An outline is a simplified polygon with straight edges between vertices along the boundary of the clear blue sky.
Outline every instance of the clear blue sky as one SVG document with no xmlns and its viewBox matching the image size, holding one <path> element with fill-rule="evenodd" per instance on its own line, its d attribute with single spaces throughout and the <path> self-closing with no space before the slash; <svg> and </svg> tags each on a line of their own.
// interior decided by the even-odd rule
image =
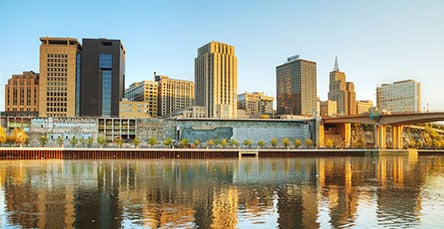
<svg viewBox="0 0 444 229">
<path fill-rule="evenodd" d="M 11 75 L 29 70 L 39 72 L 39 36 L 86 38 L 105 38 L 122 40 L 127 50 L 126 75 L 126 86 L 140 80 L 153 80 L 153 71 L 179 79 L 194 80 L 194 61 L 199 47 L 213 40 L 233 45 L 238 59 L 238 88 L 240 93 L 247 91 L 261 91 L 276 97 L 275 66 L 285 63 L 287 57 L 298 54 L 303 58 L 317 62 L 318 95 L 325 101 L 328 91 L 328 76 L 333 67 L 335 56 L 338 56 L 340 70 L 346 73 L 347 81 L 354 81 L 358 99 L 375 99 L 375 89 L 378 84 L 414 78 L 422 83 L 423 108 L 428 102 L 430 110 L 444 110 L 443 90 L 444 86 L 444 1 L 373 0 L 363 1 L 268 1 L 239 1 L 235 0 L 213 1 L 172 1 L 82 1 L 40 1 L 0 0 L 0 37 L 1 41 L 0 68 L 1 82 L 3 86 Z M 4 87 L 1 87 L 0 109 L 4 107 Z"/>
</svg>

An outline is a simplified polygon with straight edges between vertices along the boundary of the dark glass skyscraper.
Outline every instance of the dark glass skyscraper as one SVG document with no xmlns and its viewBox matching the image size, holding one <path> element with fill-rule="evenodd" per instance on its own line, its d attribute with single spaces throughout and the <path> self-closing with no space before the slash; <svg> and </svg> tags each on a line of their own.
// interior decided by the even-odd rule
<svg viewBox="0 0 444 229">
<path fill-rule="evenodd" d="M 277 106 L 277 113 L 280 115 L 284 114 L 299 115 L 307 115 L 309 116 L 314 115 L 317 109 L 317 85 L 316 66 L 316 62 L 300 59 L 299 56 L 289 57 L 287 63 L 280 65 L 276 67 Z"/>
<path fill-rule="evenodd" d="M 119 113 L 119 103 L 124 94 L 125 68 L 125 60 L 126 52 L 121 40 L 110 40 L 109 39 L 83 39 L 83 50 L 81 60 L 81 71 L 80 82 L 76 82 L 80 87 L 80 116 L 93 116 L 118 117 Z"/>
</svg>

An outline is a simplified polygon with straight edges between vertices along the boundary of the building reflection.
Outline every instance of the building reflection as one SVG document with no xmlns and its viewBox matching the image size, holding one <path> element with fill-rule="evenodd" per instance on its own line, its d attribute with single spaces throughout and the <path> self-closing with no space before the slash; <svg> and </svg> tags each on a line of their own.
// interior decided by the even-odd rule
<svg viewBox="0 0 444 229">
<path fill-rule="evenodd" d="M 398 156 L 381 156 L 377 157 L 350 157 L 273 159 L 211 160 L 205 161 L 165 160 L 41 161 L 0 162 L 0 182 L 5 206 L 0 215 L 5 218 L 10 226 L 30 228 L 109 228 L 136 227 L 157 228 L 238 228 L 240 224 L 249 225 L 268 222 L 272 227 L 301 228 L 337 227 L 354 224 L 362 216 L 359 212 L 361 202 L 373 202 L 378 219 L 397 219 L 401 226 L 415 226 L 419 219 L 422 206 L 421 189 L 429 174 L 437 173 L 443 174 L 444 163 L 441 157 L 422 160 L 414 157 Z"/>
</svg>

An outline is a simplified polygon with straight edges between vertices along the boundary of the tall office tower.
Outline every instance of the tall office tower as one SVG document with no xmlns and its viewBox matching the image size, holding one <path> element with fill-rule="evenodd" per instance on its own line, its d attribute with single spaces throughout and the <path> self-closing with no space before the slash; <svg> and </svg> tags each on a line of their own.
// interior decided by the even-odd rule
<svg viewBox="0 0 444 229">
<path fill-rule="evenodd" d="M 195 59 L 195 104 L 199 106 L 205 106 L 207 109 L 207 117 L 212 118 L 237 118 L 237 59 L 235 55 L 235 51 L 233 46 L 226 44 L 212 41 L 198 49 L 198 55 Z"/>
<path fill-rule="evenodd" d="M 145 108 L 147 112 L 151 117 L 156 118 L 158 114 L 158 82 L 145 80 L 143 81 L 134 83 L 129 86 L 129 88 L 125 89 L 125 92 L 124 97 L 128 99 L 130 101 L 141 101 L 146 102 L 147 107 Z"/>
<path fill-rule="evenodd" d="M 124 95 L 125 70 L 126 52 L 121 40 L 112 40 L 100 38 L 101 39 L 82 39 L 83 47 L 81 62 L 81 75 L 79 84 L 80 86 L 80 116 L 119 117 L 119 103 Z"/>
<path fill-rule="evenodd" d="M 27 115 L 38 116 L 39 100 L 39 74 L 32 71 L 26 71 L 22 74 L 12 75 L 8 82 L 5 86 L 5 111 L 7 115 L 15 115 L 13 116 Z"/>
<path fill-rule="evenodd" d="M 156 82 L 158 82 L 158 94 L 159 98 L 158 103 L 158 116 L 167 116 L 172 115 L 174 111 L 184 109 L 190 107 L 194 105 L 194 83 L 191 81 L 172 79 L 167 76 L 158 75 L 154 71 L 154 77 Z"/>
<path fill-rule="evenodd" d="M 238 109 L 245 110 L 246 114 L 251 118 L 255 118 L 259 117 L 264 114 L 268 115 L 272 115 L 273 113 L 273 104 L 274 98 L 271 96 L 267 96 L 262 92 L 244 92 L 246 93 L 239 94 L 238 97 Z"/>
<path fill-rule="evenodd" d="M 420 83 L 413 80 L 405 80 L 403 81 L 398 81 L 391 84 L 383 84 L 379 87 L 376 88 L 377 102 L 377 106 L 380 111 L 384 110 L 394 112 L 421 112 L 421 87 Z"/>
<path fill-rule="evenodd" d="M 82 50 L 82 47 L 76 38 L 57 38 L 41 37 L 40 40 L 42 42 L 40 46 L 40 67 L 39 90 L 39 117 L 76 117 L 76 98 L 78 95 L 76 89 L 77 85 L 76 83 L 80 76 L 80 58 Z"/>
<path fill-rule="evenodd" d="M 316 62 L 300 59 L 299 56 L 294 56 L 287 59 L 287 63 L 281 65 L 276 67 L 277 107 L 277 113 L 280 115 L 284 114 L 307 115 L 314 115 L 317 111 L 317 85 L 316 66 Z"/>
<path fill-rule="evenodd" d="M 337 102 L 337 115 L 351 115 L 356 114 L 356 94 L 354 90 L 354 84 L 351 82 L 346 82 L 346 77 L 345 73 L 339 70 L 338 61 L 336 57 L 333 71 L 330 74 L 329 90 L 328 95 L 328 99 Z"/>
<path fill-rule="evenodd" d="M 347 115 L 355 115 L 357 110 L 356 109 L 356 93 L 354 87 L 354 83 L 352 82 L 346 82 L 347 98 Z"/>
</svg>

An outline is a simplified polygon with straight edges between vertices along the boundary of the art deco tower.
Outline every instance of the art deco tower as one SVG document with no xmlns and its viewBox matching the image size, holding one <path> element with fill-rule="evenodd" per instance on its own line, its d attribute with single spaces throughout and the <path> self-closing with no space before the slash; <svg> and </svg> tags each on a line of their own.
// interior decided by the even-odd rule
<svg viewBox="0 0 444 229">
<path fill-rule="evenodd" d="M 339 70 L 338 61 L 336 57 L 333 71 L 330 72 L 329 90 L 328 95 L 328 100 L 335 101 L 337 102 L 337 115 L 351 115 L 356 114 L 356 94 L 354 90 L 354 84 L 351 82 L 346 82 L 346 77 L 345 73 Z"/>
<path fill-rule="evenodd" d="M 212 41 L 198 49 L 198 55 L 195 59 L 195 104 L 199 106 L 205 106 L 207 110 L 207 117 L 220 118 L 237 118 L 237 59 L 235 55 L 233 46 L 226 44 Z"/>
</svg>

